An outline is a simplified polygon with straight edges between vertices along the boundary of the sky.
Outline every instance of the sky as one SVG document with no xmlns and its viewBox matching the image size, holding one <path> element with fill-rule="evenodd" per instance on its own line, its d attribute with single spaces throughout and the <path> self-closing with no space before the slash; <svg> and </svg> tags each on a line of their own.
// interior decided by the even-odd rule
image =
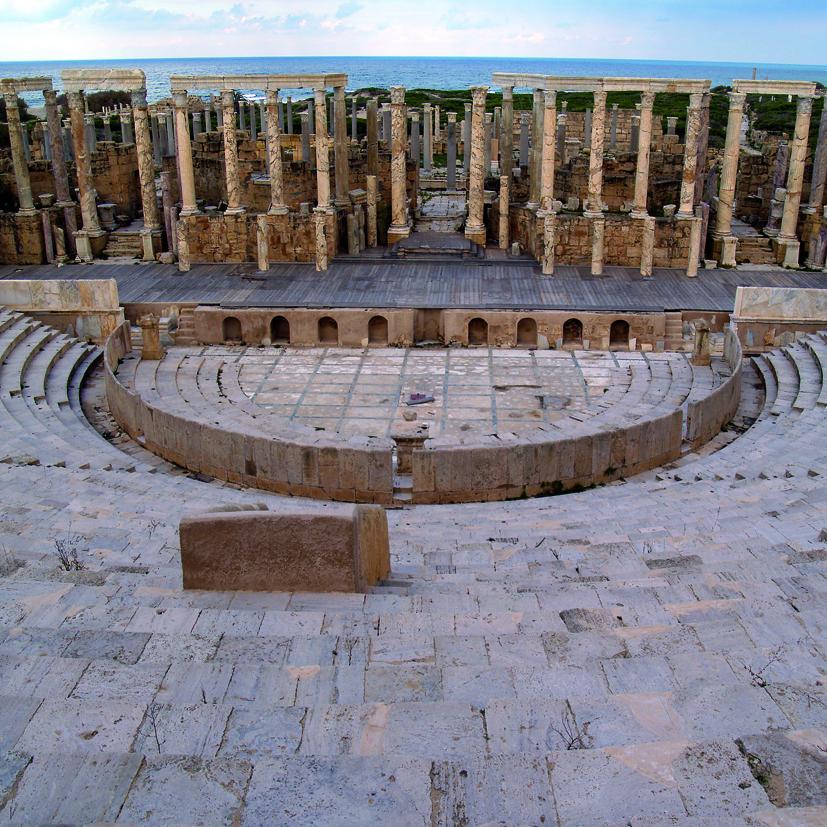
<svg viewBox="0 0 827 827">
<path fill-rule="evenodd" d="M 230 4 L 209 0 L 0 0 L 0 20 L 4 60 L 73 60 L 119 58 L 290 56 L 348 55 L 353 56 L 479 56 L 691 60 L 824 65 L 827 28 L 827 0 L 545 0 L 246 0 Z"/>
</svg>

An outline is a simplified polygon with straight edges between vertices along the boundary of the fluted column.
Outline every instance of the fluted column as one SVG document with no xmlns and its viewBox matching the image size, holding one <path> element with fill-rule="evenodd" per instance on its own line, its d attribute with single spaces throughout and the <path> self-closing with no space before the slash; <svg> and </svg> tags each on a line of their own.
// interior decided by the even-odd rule
<svg viewBox="0 0 827 827">
<path fill-rule="evenodd" d="M 319 206 L 314 209 L 313 214 L 315 234 L 315 270 L 321 272 L 326 271 L 328 267 L 328 253 L 326 224 L 328 208 Z M 324 92 L 322 89 L 322 109 L 325 109 Z M 317 130 L 320 122 L 318 118 L 318 104 L 317 107 L 317 120 L 316 122 Z M 326 116 L 323 120 L 326 128 Z M 317 140 L 320 137 L 317 131 Z"/>
<path fill-rule="evenodd" d="M 740 149 L 740 139 L 746 93 L 730 92 L 729 97 L 730 102 L 723 160 L 720 181 L 714 238 L 728 240 L 723 247 L 720 264 L 727 266 L 735 266 L 735 242 L 732 236 L 732 226 L 734 199 Z"/>
<path fill-rule="evenodd" d="M 281 137 L 278 124 L 278 114 L 279 102 L 277 90 L 267 90 L 266 95 L 266 125 L 268 160 L 268 168 L 270 181 L 271 201 L 268 213 L 273 214 L 285 214 L 289 211 L 284 203 L 281 143 Z"/>
<path fill-rule="evenodd" d="M 181 202 L 180 216 L 192 215 L 198 212 L 196 201 L 192 155 L 188 121 L 188 99 L 187 92 L 174 92 L 173 98 L 175 114 L 175 140 Z"/>
<path fill-rule="evenodd" d="M 345 206 L 349 204 L 349 188 L 347 117 L 344 86 L 334 87 L 334 152 L 335 174 L 335 198 L 337 206 Z"/>
<path fill-rule="evenodd" d="M 93 235 L 99 235 L 103 232 L 99 222 L 96 205 L 96 194 L 92 185 L 91 162 L 89 150 L 86 141 L 83 94 L 79 92 L 68 93 L 72 138 L 81 209 L 83 230 L 87 233 Z"/>
<path fill-rule="evenodd" d="M 545 91 L 544 97 L 543 132 L 541 166 L 540 209 L 545 212 L 551 210 L 554 197 L 554 186 L 556 155 L 557 127 L 556 91 Z"/>
<path fill-rule="evenodd" d="M 465 230 L 465 236 L 480 244 L 485 245 L 485 227 L 483 222 L 484 212 L 484 117 L 487 86 L 472 87 L 471 148 L 469 179 L 468 212 Z"/>
<path fill-rule="evenodd" d="M 33 202 L 29 172 L 26 159 L 16 91 L 12 93 L 3 93 L 6 106 L 8 127 L 15 180 L 18 194 L 19 210 L 20 214 L 32 214 L 36 212 Z"/>
<path fill-rule="evenodd" d="M 406 174 L 406 128 L 404 108 L 405 94 L 404 87 L 395 86 L 390 89 L 391 99 L 391 223 L 388 229 L 388 245 L 408 236 L 410 232 L 407 219 Z"/>
<path fill-rule="evenodd" d="M 533 93 L 533 102 L 531 132 L 531 143 L 529 151 L 529 199 L 526 206 L 535 210 L 539 206 L 540 196 L 540 183 L 542 163 L 542 149 L 544 94 L 542 90 L 536 88 Z"/>
<path fill-rule="evenodd" d="M 584 214 L 591 217 L 602 216 L 602 198 L 604 139 L 606 108 L 606 91 L 596 90 L 594 94 L 594 109 L 592 114 L 591 141 L 587 202 Z"/>
<path fill-rule="evenodd" d="M 647 206 L 652 124 L 653 108 L 655 96 L 654 92 L 644 92 L 641 96 L 641 105 L 638 138 L 637 158 L 635 178 L 634 205 L 631 216 L 637 218 L 647 218 Z"/>
<path fill-rule="evenodd" d="M 141 194 L 144 229 L 154 231 L 160 230 L 161 226 L 157 202 L 155 182 L 155 173 L 149 126 L 149 120 L 145 90 L 132 91 L 131 99 Z"/>
<path fill-rule="evenodd" d="M 317 176 L 317 198 L 318 208 L 325 210 L 330 209 L 329 143 L 327 120 L 325 89 L 315 89 L 314 94 L 315 120 L 315 137 Z"/>
<path fill-rule="evenodd" d="M 236 118 L 234 94 L 232 90 L 225 90 L 221 93 L 223 116 L 224 150 L 227 197 L 227 206 L 225 214 L 240 214 L 245 211 L 240 202 L 241 189 L 239 177 L 237 139 Z"/>
<path fill-rule="evenodd" d="M 684 158 L 679 210 L 677 214 L 678 218 L 694 218 L 694 207 L 695 187 L 698 159 L 698 139 L 700 134 L 702 93 L 691 93 L 689 106 L 687 110 L 687 120 L 684 144 Z"/>
<path fill-rule="evenodd" d="M 501 175 L 511 176 L 513 167 L 513 87 L 504 87 L 502 91 L 501 131 L 499 148 L 500 152 L 500 165 Z"/>
<path fill-rule="evenodd" d="M 801 198 L 808 144 L 813 98 L 808 96 L 799 96 L 797 103 L 797 110 L 794 131 L 794 135 L 790 148 L 790 157 L 786 197 L 779 236 L 779 240 L 795 241 L 798 216 Z"/>
<path fill-rule="evenodd" d="M 44 90 L 44 95 L 51 153 L 51 163 L 55 186 L 56 206 L 63 209 L 66 245 L 73 251 L 74 247 L 74 234 L 77 230 L 75 209 L 75 205 L 71 196 L 64 148 L 63 131 L 57 100 L 57 93 L 53 90 Z"/>
</svg>

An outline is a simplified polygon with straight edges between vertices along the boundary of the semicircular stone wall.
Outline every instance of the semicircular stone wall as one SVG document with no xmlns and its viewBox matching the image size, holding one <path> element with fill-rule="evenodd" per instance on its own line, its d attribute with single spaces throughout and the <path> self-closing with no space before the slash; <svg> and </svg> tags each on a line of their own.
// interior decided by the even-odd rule
<svg viewBox="0 0 827 827">
<path fill-rule="evenodd" d="M 411 451 L 412 499 L 413 503 L 446 503 L 513 499 L 566 492 L 623 478 L 679 458 L 684 439 L 696 447 L 711 438 L 734 415 L 740 400 L 741 349 L 736 336 L 728 329 L 723 352 L 732 374 L 708 395 L 689 402 L 685 408 L 662 409 L 620 428 L 585 424 L 575 432 L 553 435 L 545 432 L 429 439 Z M 125 431 L 151 451 L 180 466 L 221 479 L 279 493 L 333 500 L 390 504 L 394 502 L 394 441 L 390 438 L 341 436 L 306 432 L 264 411 L 255 424 L 217 417 L 214 409 L 202 414 L 170 397 L 145 398 L 118 380 L 119 362 L 132 350 L 129 322 L 125 322 L 108 338 L 104 352 L 106 393 L 112 415 Z"/>
</svg>

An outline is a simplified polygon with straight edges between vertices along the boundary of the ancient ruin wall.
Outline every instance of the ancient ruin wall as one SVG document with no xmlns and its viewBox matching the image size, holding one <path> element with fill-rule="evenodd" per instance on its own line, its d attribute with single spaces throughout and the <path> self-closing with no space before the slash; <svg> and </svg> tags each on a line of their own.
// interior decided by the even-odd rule
<svg viewBox="0 0 827 827">
<path fill-rule="evenodd" d="M 119 361 L 131 350 L 130 323 L 124 322 L 108 339 L 104 349 L 105 383 L 108 404 L 115 420 L 134 439 L 142 438 L 147 449 L 180 466 L 224 480 L 283 494 L 352 502 L 391 504 L 393 493 L 392 443 L 389 439 L 355 437 L 348 439 L 303 432 L 295 426 L 285 426 L 276 417 L 261 411 L 257 414 L 262 427 L 256 429 L 228 420 L 222 425 L 193 417 L 193 408 L 179 409 L 174 399 L 156 399 L 151 403 L 119 382 L 117 375 Z"/>
</svg>

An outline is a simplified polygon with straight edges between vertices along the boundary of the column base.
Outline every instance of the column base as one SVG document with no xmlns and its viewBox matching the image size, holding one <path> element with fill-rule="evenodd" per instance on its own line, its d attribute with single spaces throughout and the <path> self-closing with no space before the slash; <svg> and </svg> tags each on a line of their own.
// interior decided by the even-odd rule
<svg viewBox="0 0 827 827">
<path fill-rule="evenodd" d="M 82 262 L 91 263 L 94 258 L 92 251 L 92 247 L 90 242 L 89 235 L 86 231 L 81 230 L 76 232 L 74 236 L 75 240 L 75 246 L 77 254 L 77 259 Z"/>
<path fill-rule="evenodd" d="M 584 218 L 585 217 L 591 219 L 602 218 L 604 214 L 603 214 L 602 210 L 600 211 L 584 210 L 582 214 Z"/>
<path fill-rule="evenodd" d="M 29 209 L 19 209 L 16 214 L 22 217 L 26 217 L 37 216 L 38 212 L 37 208 L 33 208 Z"/>
<path fill-rule="evenodd" d="M 200 214 L 200 210 L 196 207 L 191 208 L 183 208 L 178 212 L 178 217 L 186 217 Z"/>
<path fill-rule="evenodd" d="M 344 197 L 340 198 L 335 198 L 334 203 L 337 208 L 344 208 L 350 206 L 351 202 L 349 197 Z"/>
<path fill-rule="evenodd" d="M 156 254 L 161 252 L 161 233 L 160 229 L 154 228 L 144 228 L 140 233 L 142 244 L 142 260 L 146 262 L 151 262 L 156 260 Z"/>
<path fill-rule="evenodd" d="M 285 205 L 271 205 L 268 211 L 268 215 L 287 215 L 289 212 L 289 208 Z"/>
<path fill-rule="evenodd" d="M 410 236 L 411 228 L 406 225 L 389 225 L 387 233 L 387 242 L 388 246 L 391 246 L 399 241 L 409 237 Z"/>
<path fill-rule="evenodd" d="M 227 208 L 225 211 L 225 215 L 230 215 L 235 216 L 242 215 L 246 213 L 246 208 L 241 206 L 233 208 Z"/>
<path fill-rule="evenodd" d="M 694 211 L 688 212 L 681 212 L 679 211 L 675 213 L 675 218 L 684 220 L 691 219 L 695 217 Z"/>
<path fill-rule="evenodd" d="M 636 210 L 632 210 L 629 214 L 630 217 L 634 219 L 644 219 L 649 218 L 649 213 L 645 210 L 640 211 Z"/>
<path fill-rule="evenodd" d="M 717 260 L 719 267 L 726 268 L 732 268 L 736 266 L 737 237 L 731 236 L 727 236 L 717 237 L 713 236 L 713 257 Z"/>
<path fill-rule="evenodd" d="M 777 263 L 788 269 L 800 269 L 799 257 L 800 255 L 800 243 L 798 239 L 794 238 L 784 238 L 780 237 L 773 239 L 773 247 L 775 251 Z"/>
<path fill-rule="evenodd" d="M 486 229 L 484 225 L 480 225 L 476 227 L 472 226 L 466 226 L 464 232 L 465 238 L 483 247 L 486 245 Z"/>
</svg>

